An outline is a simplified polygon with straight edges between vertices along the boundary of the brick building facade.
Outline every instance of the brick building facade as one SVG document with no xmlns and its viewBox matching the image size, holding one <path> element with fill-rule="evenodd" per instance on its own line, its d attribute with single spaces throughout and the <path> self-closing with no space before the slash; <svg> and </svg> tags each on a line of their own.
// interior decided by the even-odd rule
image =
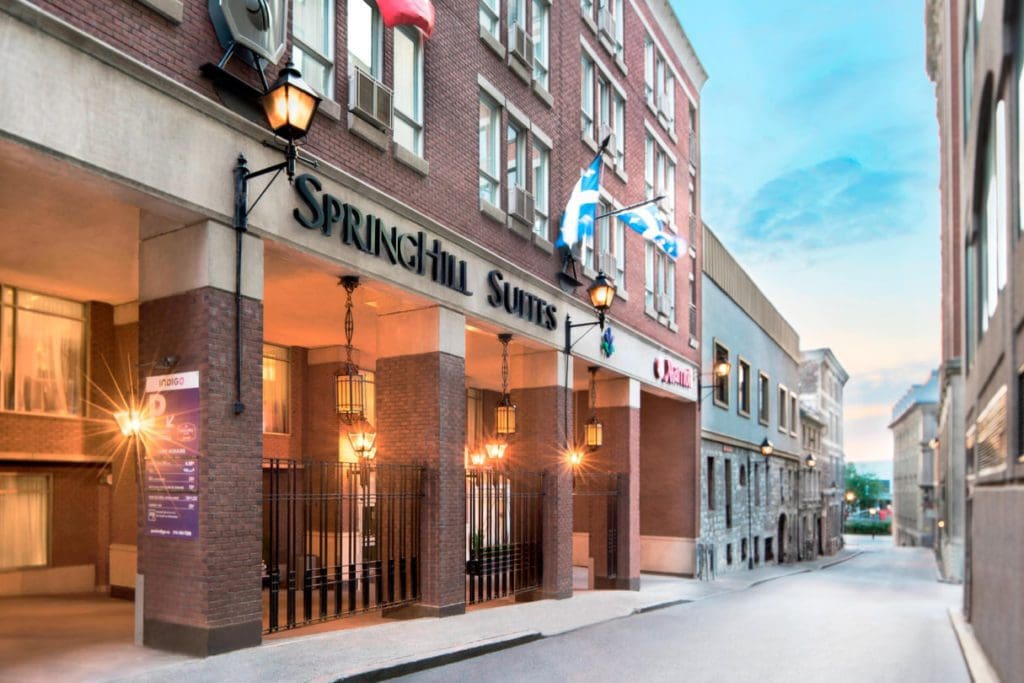
<svg viewBox="0 0 1024 683">
<path fill-rule="evenodd" d="M 574 564 L 603 587 L 637 588 L 641 569 L 693 574 L 697 528 L 697 381 L 700 361 L 699 92 L 707 77 L 671 8 L 661 1 L 561 4 L 547 2 L 436 6 L 435 30 L 429 40 L 413 27 L 385 28 L 373 2 L 269 3 L 286 9 L 284 50 L 325 97 L 301 154 L 318 166 L 300 164 L 295 182 L 251 180 L 247 233 L 234 230 L 234 167 L 241 152 L 253 171 L 282 161 L 264 124 L 231 82 L 260 87 L 257 73 L 237 54 L 223 68 L 234 80 L 209 67 L 225 53 L 205 3 L 129 0 L 100 4 L 17 1 L 0 9 L 0 38 L 13 62 L 1 81 L 5 91 L 26 93 L 0 113 L 0 206 L 0 287 L 0 477 L 16 494 L 15 549 L 0 558 L 0 593 L 105 589 L 135 598 L 145 643 L 204 655 L 257 643 L 276 620 L 290 624 L 349 599 L 356 610 L 390 605 L 438 616 L 464 611 L 479 537 L 466 496 L 486 495 L 496 531 L 518 539 L 527 525 L 532 545 L 494 541 L 489 562 L 516 566 L 513 589 L 555 599 L 571 594 Z M 662 195 L 659 214 L 686 245 L 675 261 L 614 219 L 601 219 L 580 254 L 582 287 L 559 287 L 558 220 L 573 184 L 608 132 L 615 134 L 604 157 L 600 213 Z M 154 441 L 121 430 L 114 417 L 147 406 L 142 394 L 151 378 L 196 382 L 196 418 L 177 435 L 196 442 L 196 479 L 181 494 L 152 479 Z M 334 391 L 349 354 L 368 386 L 363 413 L 377 434 L 375 464 L 360 463 L 347 438 L 356 424 L 340 420 Z M 518 407 L 518 425 L 490 487 L 472 461 L 496 435 L 494 409 L 505 386 Z M 568 324 L 595 320 L 585 289 L 601 269 L 616 281 L 617 293 L 605 331 L 571 329 L 572 354 L 563 354 Z M 606 517 L 574 515 L 573 476 L 596 472 L 616 479 Z M 331 509 L 327 494 L 299 521 L 280 522 L 279 511 L 314 483 L 355 489 L 351 510 Z M 156 535 L 154 486 L 166 496 L 195 502 L 182 538 Z M 565 459 L 592 414 L 604 424 L 604 443 L 574 472 Z M 386 112 L 363 108 L 355 81 L 394 98 Z M 371 214 L 395 243 L 393 251 L 361 242 Z M 338 276 L 358 276 L 346 337 L 346 295 Z M 400 485 L 388 477 L 408 464 L 420 474 Z M 512 333 L 505 384 L 500 333 Z M 321 206 L 340 220 L 310 229 Z M 514 488 L 529 473 L 543 480 L 537 491 Z M 343 563 L 367 573 L 341 576 Z M 272 82 L 284 56 L 265 73 Z"/>
<path fill-rule="evenodd" d="M 957 579 L 959 551 L 963 551 L 964 613 L 993 668 L 1003 680 L 1018 678 L 1024 669 L 1024 652 L 1019 646 L 1024 596 L 1017 579 L 1024 567 L 1020 519 L 1024 511 L 1024 415 L 1021 398 L 1024 387 L 1024 294 L 1024 249 L 1022 243 L 1024 198 L 1021 191 L 1024 131 L 1021 75 L 1024 70 L 1024 23 L 1019 2 L 947 0 L 925 3 L 928 36 L 927 69 L 936 87 L 940 142 L 942 317 L 942 390 L 939 418 L 939 475 L 943 490 L 940 512 L 949 517 L 939 541 L 946 574 Z"/>
</svg>

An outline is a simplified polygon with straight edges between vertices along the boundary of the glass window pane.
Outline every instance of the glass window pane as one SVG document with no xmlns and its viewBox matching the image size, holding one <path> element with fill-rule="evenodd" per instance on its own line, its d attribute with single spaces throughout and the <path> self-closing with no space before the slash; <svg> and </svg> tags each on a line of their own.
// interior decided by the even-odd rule
<svg viewBox="0 0 1024 683">
<path fill-rule="evenodd" d="M 48 565 L 50 495 L 49 478 L 45 475 L 33 475 L 0 473 L 0 538 L 4 539 L 0 546 L 0 569 Z"/>
<path fill-rule="evenodd" d="M 13 380 L 14 408 L 18 410 L 66 415 L 81 415 L 83 372 L 82 360 L 84 325 L 79 321 L 19 309 L 16 313 Z"/>
<path fill-rule="evenodd" d="M 290 429 L 289 375 L 290 371 L 288 348 L 267 344 L 263 345 L 263 431 L 269 433 L 288 433 Z"/>
<path fill-rule="evenodd" d="M 347 36 L 350 67 L 357 67 L 380 80 L 378 53 L 380 38 L 379 33 L 380 29 L 376 6 L 366 0 L 347 0 Z"/>
<path fill-rule="evenodd" d="M 332 56 L 330 47 L 331 43 L 329 29 L 333 26 L 332 17 L 333 13 L 330 0 L 293 0 L 293 34 L 308 47 L 319 52 L 323 56 L 328 58 Z M 307 77 L 303 71 L 303 78 Z"/>
</svg>

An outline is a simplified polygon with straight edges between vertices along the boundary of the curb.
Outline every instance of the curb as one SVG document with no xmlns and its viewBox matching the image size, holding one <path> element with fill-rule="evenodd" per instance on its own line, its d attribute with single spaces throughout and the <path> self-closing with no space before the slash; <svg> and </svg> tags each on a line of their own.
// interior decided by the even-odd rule
<svg viewBox="0 0 1024 683">
<path fill-rule="evenodd" d="M 974 635 L 973 630 L 960 611 L 955 608 L 949 608 L 948 612 L 951 624 L 958 641 L 969 675 L 974 683 L 999 683 L 1000 679 L 988 659 L 982 648 Z"/>
<path fill-rule="evenodd" d="M 532 632 L 504 639 L 489 642 L 452 652 L 428 656 L 424 658 L 383 667 L 335 679 L 335 683 L 346 682 L 382 681 L 457 662 L 498 651 L 511 648 L 538 640 L 544 637 L 540 632 Z"/>
<path fill-rule="evenodd" d="M 681 599 L 674 599 L 659 603 L 655 603 L 640 607 L 634 609 L 632 613 L 634 615 L 647 613 L 688 603 L 694 602 L 694 600 L 686 598 Z"/>
</svg>

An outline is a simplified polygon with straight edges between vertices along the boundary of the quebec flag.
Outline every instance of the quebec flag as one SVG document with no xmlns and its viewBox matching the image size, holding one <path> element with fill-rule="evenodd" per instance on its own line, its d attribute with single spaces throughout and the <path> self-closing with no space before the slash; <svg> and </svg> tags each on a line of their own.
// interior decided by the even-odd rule
<svg viewBox="0 0 1024 683">
<path fill-rule="evenodd" d="M 584 172 L 572 191 L 562 217 L 559 235 L 556 244 L 570 249 L 585 237 L 593 234 L 600 186 L 601 157 L 599 153 Z"/>
<path fill-rule="evenodd" d="M 653 204 L 649 204 L 635 210 L 621 212 L 619 218 L 635 231 L 641 234 L 644 239 L 652 242 L 662 250 L 670 259 L 676 260 L 681 249 L 685 249 L 685 240 L 674 235 L 664 230 L 663 225 Z"/>
</svg>

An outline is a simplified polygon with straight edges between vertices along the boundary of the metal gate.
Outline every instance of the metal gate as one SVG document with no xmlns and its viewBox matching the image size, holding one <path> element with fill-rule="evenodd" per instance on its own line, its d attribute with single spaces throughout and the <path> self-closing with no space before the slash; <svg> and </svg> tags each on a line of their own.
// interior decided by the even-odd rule
<svg viewBox="0 0 1024 683">
<path fill-rule="evenodd" d="M 617 578 L 618 554 L 619 500 L 620 490 L 626 481 L 625 476 L 617 473 L 597 472 L 575 473 L 573 492 L 574 518 L 578 515 L 587 518 L 588 527 L 592 524 L 604 524 L 604 529 L 589 528 L 592 538 L 603 530 L 605 539 L 605 576 L 608 580 Z"/>
<path fill-rule="evenodd" d="M 325 462 L 269 459 L 263 461 L 263 596 L 265 633 L 415 601 L 419 596 L 420 511 L 422 495 L 422 467 L 417 465 Z"/>
<path fill-rule="evenodd" d="M 469 468 L 466 472 L 467 535 L 466 540 L 466 604 L 482 602 L 540 588 L 542 580 L 542 536 L 543 474 L 510 470 L 494 470 L 482 468 Z"/>
</svg>

